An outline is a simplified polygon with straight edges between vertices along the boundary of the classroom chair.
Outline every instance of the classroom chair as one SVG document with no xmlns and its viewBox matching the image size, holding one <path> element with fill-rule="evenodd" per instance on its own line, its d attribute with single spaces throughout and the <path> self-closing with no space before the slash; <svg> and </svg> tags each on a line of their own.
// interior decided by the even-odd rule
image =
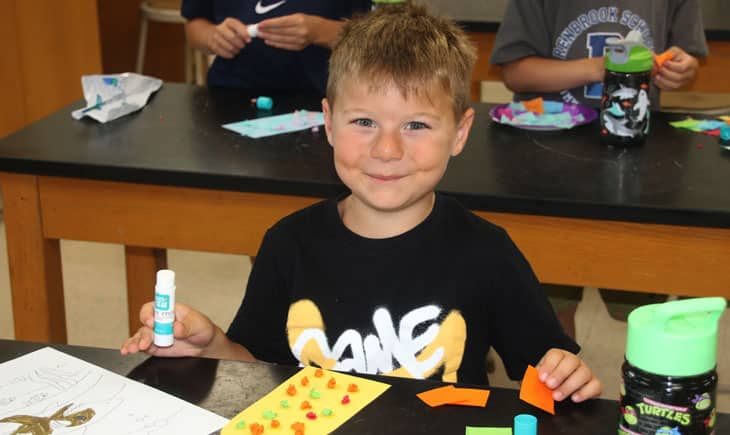
<svg viewBox="0 0 730 435">
<path fill-rule="evenodd" d="M 148 26 L 150 21 L 155 22 L 184 24 L 186 19 L 180 14 L 181 0 L 145 0 L 140 3 L 141 21 L 136 66 L 135 71 L 140 74 L 143 73 L 146 48 L 148 36 Z M 185 82 L 201 85 L 205 84 L 205 78 L 207 73 L 208 59 L 204 54 L 186 45 L 184 54 Z"/>
</svg>

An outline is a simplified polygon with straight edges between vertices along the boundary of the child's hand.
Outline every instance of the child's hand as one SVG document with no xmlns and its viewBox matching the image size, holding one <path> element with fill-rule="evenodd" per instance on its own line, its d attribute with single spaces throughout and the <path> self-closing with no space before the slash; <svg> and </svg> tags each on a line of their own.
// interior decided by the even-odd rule
<svg viewBox="0 0 730 435">
<path fill-rule="evenodd" d="M 278 48 L 293 51 L 300 51 L 312 44 L 317 43 L 321 36 L 319 33 L 327 26 L 328 21 L 318 16 L 299 13 L 289 15 L 266 19 L 258 23 L 258 27 L 259 37 L 263 39 L 267 45 Z"/>
<path fill-rule="evenodd" d="M 540 380 L 553 390 L 553 399 L 559 402 L 570 395 L 572 402 L 579 402 L 599 396 L 602 390 L 602 385 L 585 363 L 576 355 L 565 350 L 553 348 L 548 351 L 537 365 Z"/>
<path fill-rule="evenodd" d="M 234 18 L 229 17 L 219 24 L 213 27 L 208 36 L 207 43 L 209 50 L 213 53 L 226 59 L 230 59 L 237 55 L 244 46 L 252 41 L 245 25 L 240 21 Z"/>
<path fill-rule="evenodd" d="M 156 356 L 171 357 L 194 356 L 202 356 L 207 348 L 213 341 L 219 329 L 208 317 L 182 303 L 175 303 L 175 321 L 173 325 L 173 330 L 175 341 L 171 347 L 158 347 L 153 344 L 154 334 L 153 330 L 154 322 L 154 302 L 148 302 L 141 307 L 140 314 L 140 320 L 143 325 L 133 336 L 126 340 L 121 347 L 120 351 L 122 355 L 141 352 Z"/>
<path fill-rule="evenodd" d="M 673 45 L 668 51 L 672 53 L 672 57 L 663 62 L 663 64 L 657 68 L 653 78 L 654 82 L 660 89 L 667 90 L 677 89 L 689 83 L 695 77 L 699 64 L 697 59 L 680 48 Z"/>
</svg>

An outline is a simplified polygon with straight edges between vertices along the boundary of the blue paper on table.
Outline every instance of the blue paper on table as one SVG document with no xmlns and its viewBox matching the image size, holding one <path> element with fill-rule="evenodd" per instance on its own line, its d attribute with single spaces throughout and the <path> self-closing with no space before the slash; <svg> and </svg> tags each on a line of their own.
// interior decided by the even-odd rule
<svg viewBox="0 0 730 435">
<path fill-rule="evenodd" d="M 298 131 L 307 129 L 324 124 L 323 112 L 313 112 L 305 110 L 300 110 L 291 113 L 247 120 L 222 125 L 225 128 L 234 131 L 242 135 L 257 138 Z"/>
</svg>

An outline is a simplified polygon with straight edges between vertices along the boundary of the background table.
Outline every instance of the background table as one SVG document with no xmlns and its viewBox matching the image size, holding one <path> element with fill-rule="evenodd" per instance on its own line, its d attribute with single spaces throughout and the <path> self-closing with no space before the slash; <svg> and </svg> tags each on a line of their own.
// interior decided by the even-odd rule
<svg viewBox="0 0 730 435">
<path fill-rule="evenodd" d="M 581 404 L 558 403 L 554 417 L 519 400 L 518 390 L 493 388 L 486 408 L 447 406 L 430 409 L 415 396 L 419 392 L 444 385 L 433 381 L 422 381 L 380 376 L 367 376 L 393 386 L 334 433 L 339 434 L 462 434 L 466 425 L 511 427 L 513 416 L 522 413 L 530 413 L 538 417 L 538 434 L 543 435 L 615 435 L 619 418 L 618 401 L 598 399 Z M 117 350 L 53 345 L 59 350 L 167 392 L 230 419 L 297 371 L 295 367 L 194 358 L 176 359 L 161 359 L 135 355 L 122 357 Z M 0 340 L 0 363 L 45 346 L 37 343 Z M 723 433 L 722 428 L 730 428 L 730 414 L 718 414 L 716 433 Z"/>
<path fill-rule="evenodd" d="M 256 140 L 222 129 L 219 125 L 260 115 L 249 103 L 250 95 L 219 89 L 210 90 L 189 85 L 165 84 L 144 110 L 106 124 L 71 119 L 70 110 L 82 106 L 80 102 L 0 141 L 0 182 L 3 192 L 16 338 L 65 343 L 66 335 L 59 238 L 125 244 L 130 328 L 137 324 L 138 306 L 151 299 L 155 271 L 166 264 L 162 247 L 255 255 L 264 231 L 283 215 L 344 190 L 337 178 L 324 132 L 306 131 Z M 645 146 L 632 149 L 606 148 L 599 143 L 596 123 L 560 132 L 530 132 L 496 124 L 489 119 L 489 105 L 476 104 L 476 120 L 464 153 L 453 161 L 438 189 L 454 196 L 480 215 L 506 228 L 533 266 L 541 282 L 690 295 L 730 295 L 730 274 L 724 273 L 730 250 L 730 154 L 719 149 L 716 138 L 673 129 L 666 122 L 680 116 L 653 113 L 651 138 Z M 274 96 L 274 115 L 300 109 L 319 110 L 319 98 L 303 96 Z"/>
</svg>

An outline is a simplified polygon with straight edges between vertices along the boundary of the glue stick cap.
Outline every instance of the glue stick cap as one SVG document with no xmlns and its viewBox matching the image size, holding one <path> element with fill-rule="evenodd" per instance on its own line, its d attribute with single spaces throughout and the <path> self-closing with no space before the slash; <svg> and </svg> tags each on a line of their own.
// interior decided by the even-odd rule
<svg viewBox="0 0 730 435">
<path fill-rule="evenodd" d="M 157 271 L 156 278 L 156 287 L 165 288 L 175 287 L 175 272 L 171 270 L 167 269 L 163 269 Z"/>
<path fill-rule="evenodd" d="M 513 435 L 537 435 L 537 418 L 530 414 L 520 414 L 514 417 L 514 426 Z"/>
<path fill-rule="evenodd" d="M 272 98 L 265 96 L 259 96 L 256 100 L 256 106 L 258 109 L 265 110 L 271 110 L 273 106 L 273 102 Z"/>
</svg>

